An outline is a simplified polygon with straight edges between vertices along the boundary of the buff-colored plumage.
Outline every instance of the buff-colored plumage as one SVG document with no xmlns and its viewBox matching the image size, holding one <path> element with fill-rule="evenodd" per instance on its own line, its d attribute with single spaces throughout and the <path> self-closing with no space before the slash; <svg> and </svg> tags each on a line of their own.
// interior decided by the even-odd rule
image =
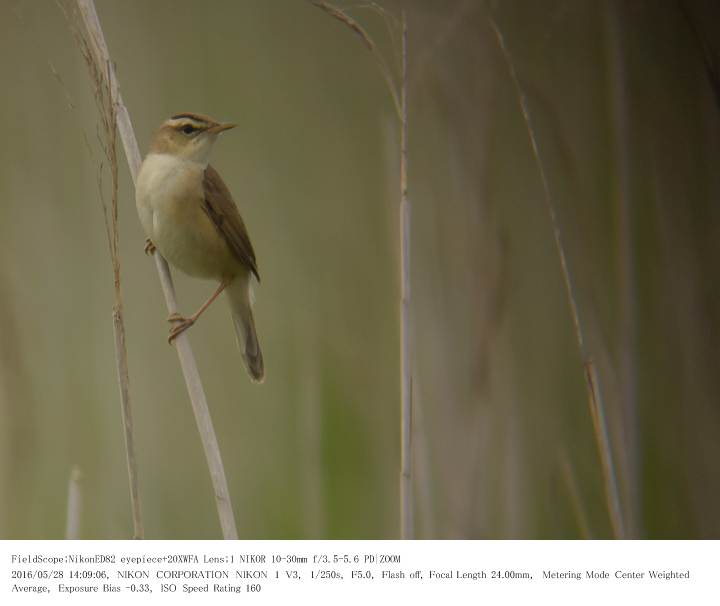
<svg viewBox="0 0 720 606">
<path fill-rule="evenodd" d="M 199 114 L 178 114 L 162 124 L 155 136 L 139 173 L 136 188 L 136 202 L 139 216 L 145 232 L 154 245 L 171 264 L 191 276 L 218 280 L 224 287 L 227 294 L 238 339 L 250 376 L 257 381 L 264 379 L 264 364 L 255 329 L 250 300 L 250 282 L 253 275 L 259 280 L 255 254 L 243 221 L 228 189 L 215 169 L 208 164 L 210 153 L 219 134 L 235 125 L 223 124 Z M 171 332 L 171 339 L 192 324 L 216 295 L 192 317 L 176 319 L 185 322 Z"/>
</svg>

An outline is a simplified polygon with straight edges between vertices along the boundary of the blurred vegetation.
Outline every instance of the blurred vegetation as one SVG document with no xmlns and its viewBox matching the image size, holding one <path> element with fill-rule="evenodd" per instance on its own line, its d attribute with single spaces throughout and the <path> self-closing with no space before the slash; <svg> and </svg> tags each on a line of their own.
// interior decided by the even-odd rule
<svg viewBox="0 0 720 606">
<path fill-rule="evenodd" d="M 565 243 L 591 355 L 598 367 L 631 535 L 653 538 L 720 538 L 720 414 L 717 364 L 720 237 L 720 102 L 712 83 L 712 57 L 719 58 L 720 7 L 712 0 L 495 0 L 382 2 L 392 14 L 407 9 L 410 35 L 410 187 L 412 206 L 416 523 L 419 538 L 571 538 L 584 536 L 609 537 L 611 532 L 580 359 L 540 179 L 517 94 L 487 17 L 492 14 L 502 32 L 527 98 Z M 386 85 L 368 51 L 343 27 L 304 1 L 97 0 L 97 7 L 141 146 L 165 117 L 194 110 L 241 124 L 218 144 L 212 159 L 235 195 L 256 248 L 262 279 L 255 310 L 268 373 L 264 386 L 247 381 L 224 304 L 215 305 L 190 333 L 222 447 L 241 538 L 395 538 L 398 534 L 399 403 L 398 320 L 398 130 Z M 0 4 L 0 106 L 5 142 L 0 152 L 0 538 L 60 538 L 64 536 L 68 481 L 74 464 L 82 470 L 82 538 L 130 537 L 131 525 L 111 321 L 112 279 L 98 195 L 101 157 L 92 85 L 63 15 L 55 3 L 5 0 Z M 123 285 L 142 498 L 148 538 L 217 538 L 219 531 L 209 478 L 175 354 L 166 342 L 166 315 L 153 263 L 145 257 L 132 184 L 122 165 L 120 218 Z M 380 16 L 356 4 L 338 1 L 368 30 L 392 63 L 396 49 Z M 190 312 L 212 291 L 212 284 L 177 276 L 181 306 Z"/>
</svg>

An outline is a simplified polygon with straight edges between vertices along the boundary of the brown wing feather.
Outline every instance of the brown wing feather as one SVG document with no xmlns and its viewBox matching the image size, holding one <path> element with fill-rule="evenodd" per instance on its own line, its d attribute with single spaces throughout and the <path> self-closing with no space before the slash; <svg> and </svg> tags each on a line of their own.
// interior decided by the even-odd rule
<svg viewBox="0 0 720 606">
<path fill-rule="evenodd" d="M 244 223 L 228 189 L 219 174 L 212 166 L 208 165 L 204 173 L 203 185 L 204 189 L 204 209 L 239 261 L 249 268 L 256 277 L 260 281 L 255 254 Z"/>
</svg>

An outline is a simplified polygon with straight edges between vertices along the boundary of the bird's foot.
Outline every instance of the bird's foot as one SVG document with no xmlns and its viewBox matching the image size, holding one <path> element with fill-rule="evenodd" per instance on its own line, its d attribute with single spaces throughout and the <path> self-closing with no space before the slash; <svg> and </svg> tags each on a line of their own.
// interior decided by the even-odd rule
<svg viewBox="0 0 720 606">
<path fill-rule="evenodd" d="M 168 343 L 172 344 L 173 340 L 179 336 L 183 332 L 192 326 L 195 322 L 195 318 L 187 318 L 176 312 L 168 316 L 168 322 L 177 324 L 170 330 L 168 337 Z"/>
<path fill-rule="evenodd" d="M 156 247 L 150 238 L 146 238 L 145 242 L 144 251 L 146 255 L 151 255 L 155 253 L 156 249 Z"/>
</svg>

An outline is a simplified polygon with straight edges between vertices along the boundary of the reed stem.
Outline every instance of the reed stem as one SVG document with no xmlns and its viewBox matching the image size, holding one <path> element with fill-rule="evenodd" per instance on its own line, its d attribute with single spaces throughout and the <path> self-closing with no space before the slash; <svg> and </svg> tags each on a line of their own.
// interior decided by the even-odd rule
<svg viewBox="0 0 720 606">
<path fill-rule="evenodd" d="M 206 397 L 187 333 L 181 333 L 174 341 L 205 454 L 214 490 L 216 504 L 223 537 L 227 539 L 238 539 L 237 531 L 224 468 Z M 125 152 L 133 182 L 135 182 L 141 165 L 141 156 L 128 111 L 123 102 L 115 72 L 93 0 L 76 0 L 82 22 L 84 26 L 91 55 L 97 66 L 108 66 L 99 70 L 105 78 L 111 100 L 116 109 L 116 123 Z M 156 251 L 154 257 L 168 311 L 171 314 L 178 311 L 176 296 L 169 268 L 164 258 Z"/>
<path fill-rule="evenodd" d="M 400 351 L 401 371 L 401 463 L 400 486 L 401 516 L 401 539 L 414 539 L 412 475 L 412 415 L 413 411 L 412 350 L 412 340 L 410 314 L 411 294 L 410 265 L 410 242 L 411 208 L 408 192 L 408 119 L 407 96 L 407 23 L 404 11 L 402 17 L 402 64 L 401 87 L 401 112 L 400 121 L 401 133 L 400 156 L 400 221 L 401 325 Z"/>
<path fill-rule="evenodd" d="M 80 538 L 80 534 L 82 510 L 82 495 L 81 488 L 82 474 L 78 466 L 74 466 L 71 472 L 68 484 L 67 506 L 66 519 L 66 540 L 76 540 Z"/>
<path fill-rule="evenodd" d="M 586 349 L 585 335 L 577 301 L 574 284 L 567 257 L 560 227 L 550 190 L 549 183 L 535 133 L 527 99 L 517 74 L 514 63 L 500 31 L 494 20 L 490 17 L 490 23 L 508 68 L 517 96 L 528 134 L 533 154 L 541 179 L 546 207 L 552 227 L 555 244 L 561 267 L 563 280 L 570 309 L 577 345 L 584 369 L 584 377 L 595 436 L 603 471 L 606 500 L 615 538 L 625 538 L 625 528 L 620 501 L 620 494 L 607 423 L 605 407 L 600 392 L 595 366 Z"/>
</svg>

